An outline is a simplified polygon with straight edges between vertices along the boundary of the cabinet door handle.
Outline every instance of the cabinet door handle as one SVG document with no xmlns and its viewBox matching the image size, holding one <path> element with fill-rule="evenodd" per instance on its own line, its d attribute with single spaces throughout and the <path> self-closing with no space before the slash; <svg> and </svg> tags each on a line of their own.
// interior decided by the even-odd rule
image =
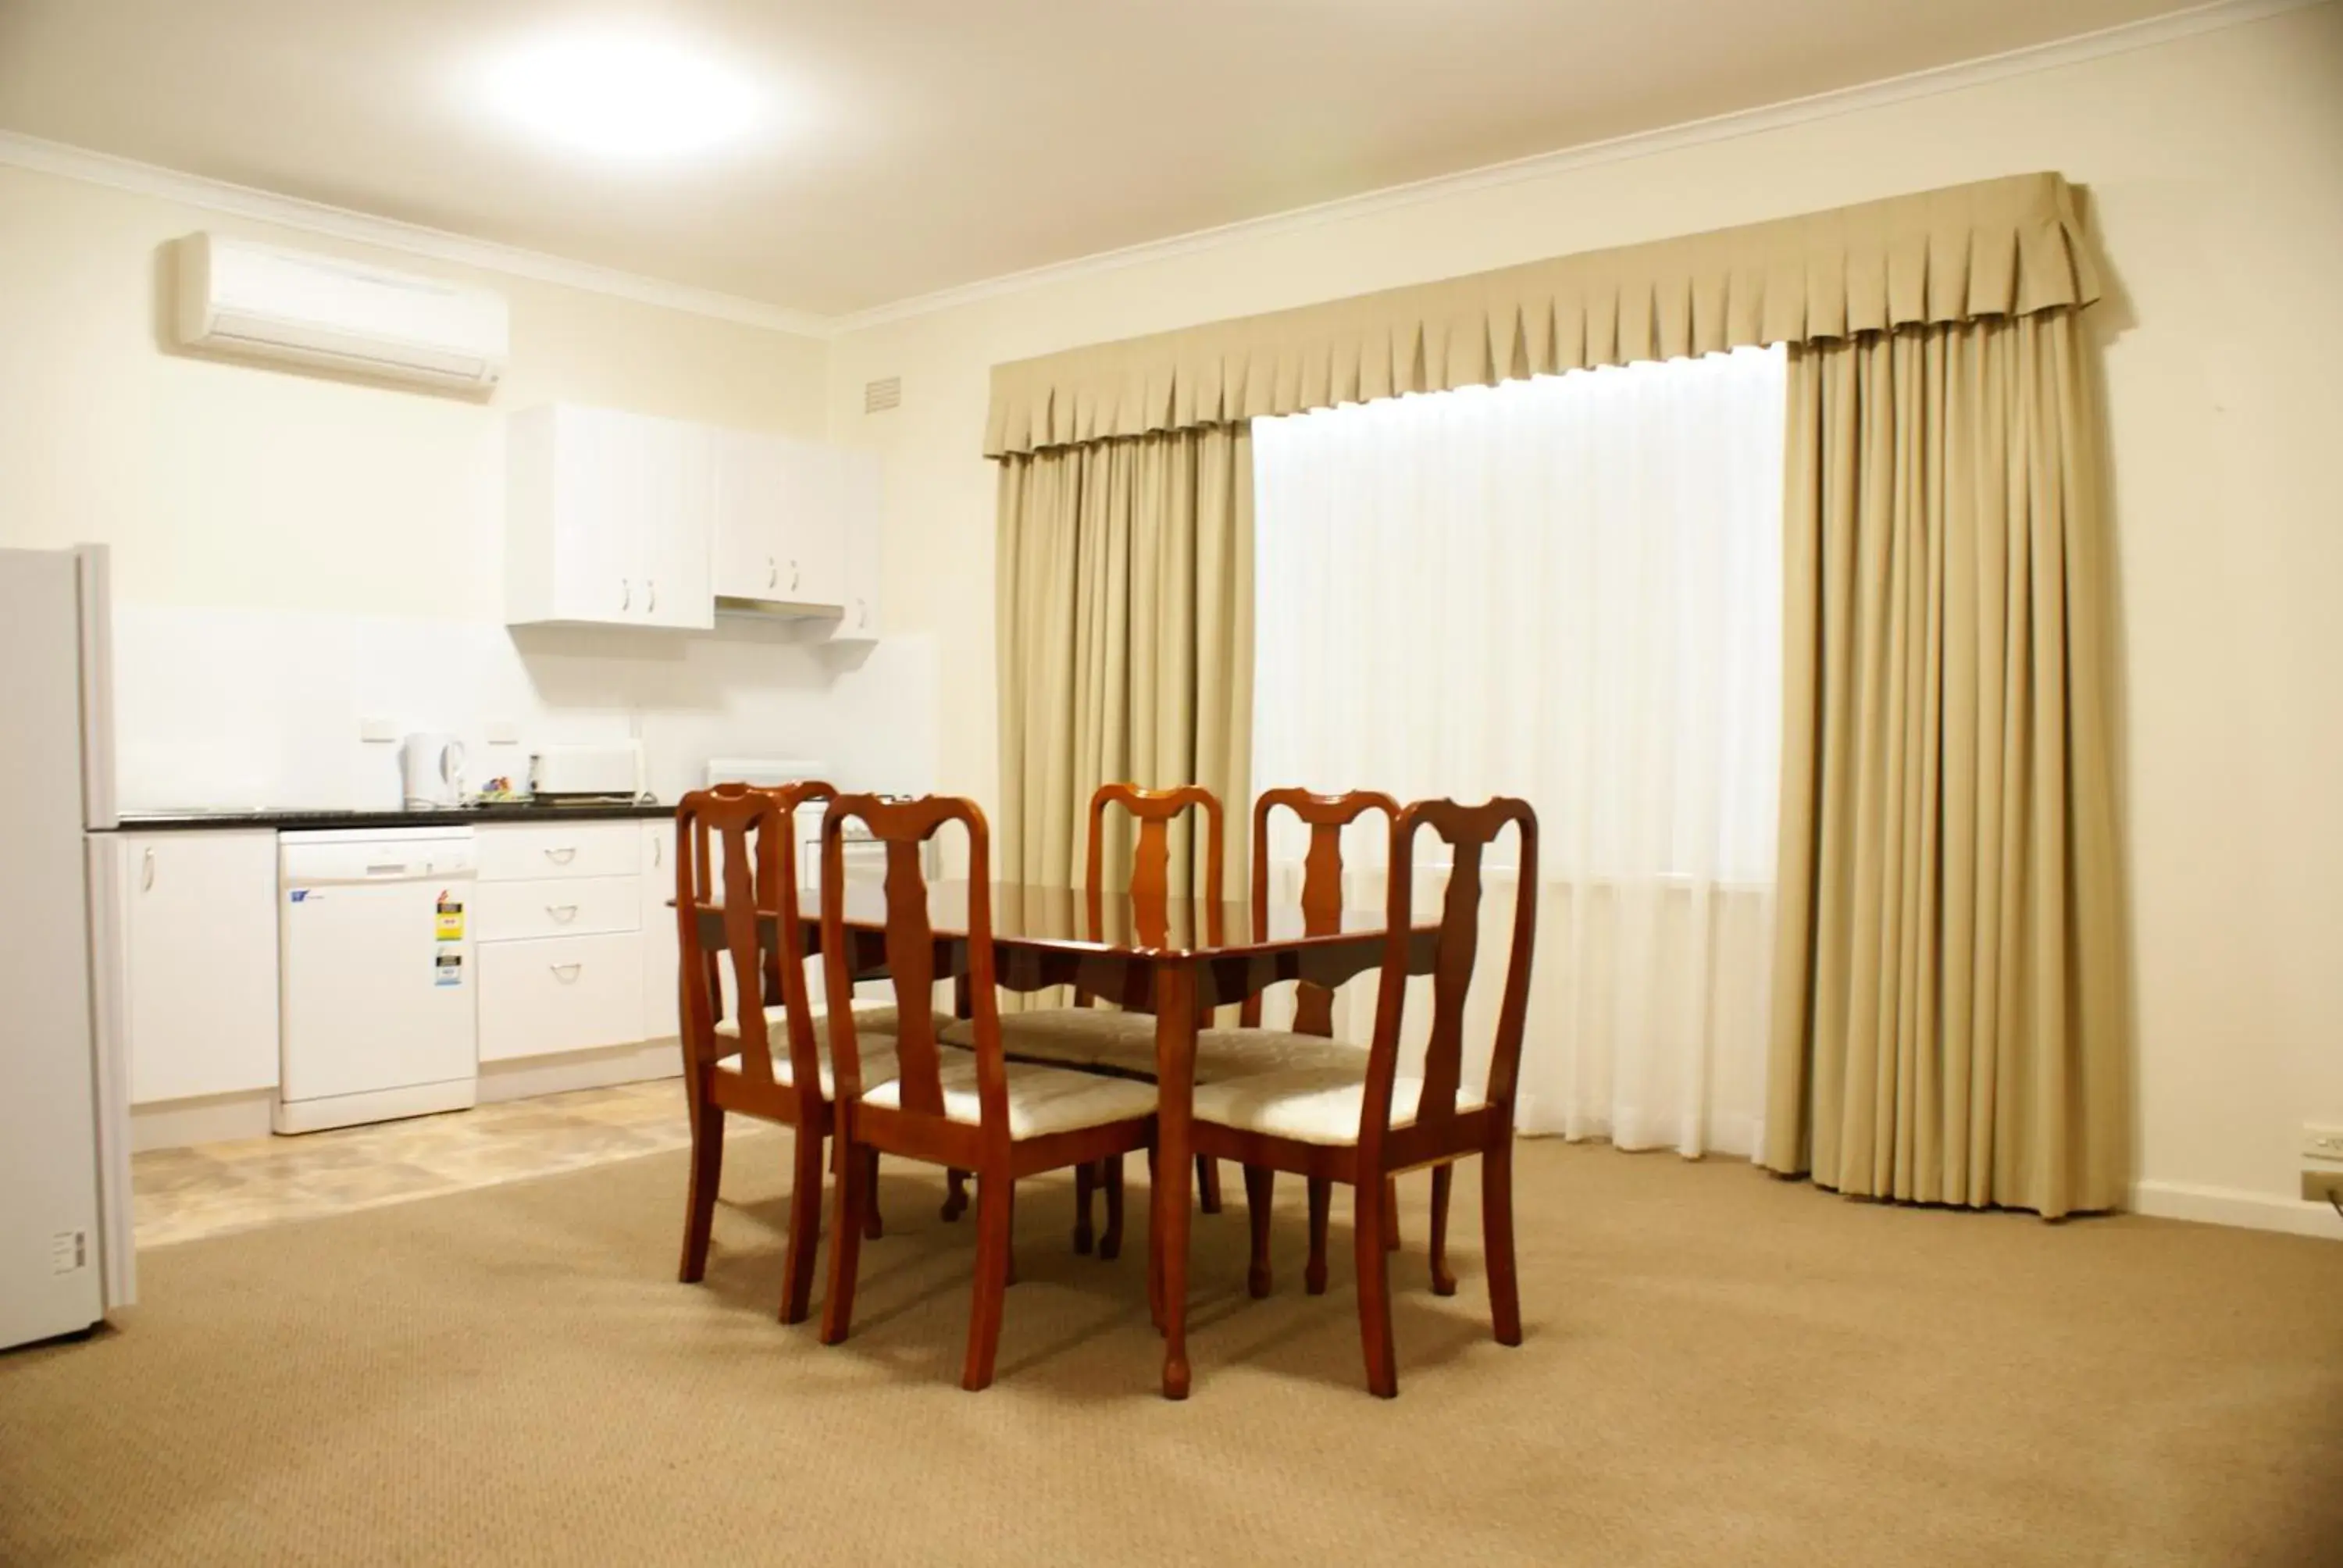
<svg viewBox="0 0 2343 1568">
<path fill-rule="evenodd" d="M 546 906 L 547 912 L 558 923 L 568 923 L 574 920 L 578 906 L 575 904 Z"/>
<path fill-rule="evenodd" d="M 656 580 L 649 580 L 648 587 L 648 593 L 647 612 L 656 612 L 657 605 Z"/>
<path fill-rule="evenodd" d="M 790 586 L 792 590 L 797 589 L 799 586 L 800 576 L 799 563 L 794 559 L 791 564 L 791 581 Z"/>
<path fill-rule="evenodd" d="M 663 865 L 663 858 L 664 839 L 658 836 L 653 836 L 650 840 L 653 848 L 653 861 L 655 869 Z"/>
<path fill-rule="evenodd" d="M 768 585 L 769 589 L 778 586 L 778 568 L 774 557 L 768 556 Z"/>
<path fill-rule="evenodd" d="M 567 864 L 573 860 L 576 853 L 576 846 L 565 846 L 546 847 L 544 853 L 557 864 Z"/>
<path fill-rule="evenodd" d="M 867 628 L 869 622 L 867 601 L 859 595 L 856 600 L 858 610 L 858 628 Z"/>
<path fill-rule="evenodd" d="M 583 967 L 581 961 L 572 961 L 568 963 L 550 963 L 548 968 L 565 983 L 573 982 Z"/>
<path fill-rule="evenodd" d="M 156 873 L 156 854 L 152 846 L 144 849 L 142 859 L 141 890 L 151 890 L 154 885 Z"/>
<path fill-rule="evenodd" d="M 622 601 L 621 606 L 622 611 L 631 608 L 631 584 L 629 579 L 622 579 Z"/>
</svg>

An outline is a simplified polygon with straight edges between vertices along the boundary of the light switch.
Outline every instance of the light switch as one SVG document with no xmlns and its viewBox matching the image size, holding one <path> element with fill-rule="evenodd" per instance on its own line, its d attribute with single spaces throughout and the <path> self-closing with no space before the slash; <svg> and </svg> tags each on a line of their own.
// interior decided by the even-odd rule
<svg viewBox="0 0 2343 1568">
<path fill-rule="evenodd" d="M 515 721 L 508 718 L 492 718 L 485 721 L 486 740 L 492 745 L 516 745 L 519 743 L 518 729 Z"/>
<path fill-rule="evenodd" d="M 397 742 L 400 738 L 398 723 L 395 719 L 378 716 L 369 716 L 361 718 L 359 728 L 359 739 L 368 743 Z"/>
</svg>

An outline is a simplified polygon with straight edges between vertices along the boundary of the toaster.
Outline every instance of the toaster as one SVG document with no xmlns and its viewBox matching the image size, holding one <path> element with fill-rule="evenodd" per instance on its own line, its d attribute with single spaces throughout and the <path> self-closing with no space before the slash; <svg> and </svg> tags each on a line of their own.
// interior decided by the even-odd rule
<svg viewBox="0 0 2343 1568">
<path fill-rule="evenodd" d="M 539 799 L 603 798 L 631 800 L 640 797 L 644 787 L 644 766 L 640 743 L 630 740 L 620 742 L 545 746 L 529 754 L 528 786 L 531 795 Z"/>
</svg>

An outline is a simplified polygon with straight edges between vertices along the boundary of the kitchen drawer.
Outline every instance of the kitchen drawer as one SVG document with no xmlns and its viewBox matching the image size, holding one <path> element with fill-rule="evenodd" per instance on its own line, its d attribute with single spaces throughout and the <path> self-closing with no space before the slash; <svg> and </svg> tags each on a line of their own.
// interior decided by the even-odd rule
<svg viewBox="0 0 2343 1568">
<path fill-rule="evenodd" d="M 638 822 L 622 820 L 558 824 L 483 825 L 475 831 L 478 874 L 481 882 L 532 880 L 553 878 L 588 878 L 634 874 L 639 869 L 641 837 Z"/>
<path fill-rule="evenodd" d="M 479 973 L 478 1030 L 479 1059 L 492 1060 L 551 1054 L 633 1042 L 639 1038 L 643 1013 L 643 978 L 639 935 L 632 932 L 485 943 L 475 950 Z"/>
<path fill-rule="evenodd" d="M 480 942 L 627 932 L 640 929 L 643 879 L 633 876 L 562 878 L 480 883 L 474 890 L 475 910 L 474 938 Z"/>
</svg>

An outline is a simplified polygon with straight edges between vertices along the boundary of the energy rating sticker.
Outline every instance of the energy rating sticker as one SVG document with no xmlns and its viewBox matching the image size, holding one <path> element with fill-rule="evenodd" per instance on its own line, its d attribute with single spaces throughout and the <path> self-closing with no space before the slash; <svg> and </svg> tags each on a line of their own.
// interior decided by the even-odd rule
<svg viewBox="0 0 2343 1568">
<path fill-rule="evenodd" d="M 435 955 L 434 982 L 437 987 L 459 987 L 463 982 L 462 954 L 454 952 L 439 952 Z"/>
<path fill-rule="evenodd" d="M 458 900 L 453 900 L 444 894 L 437 901 L 434 935 L 438 941 L 460 941 L 465 936 L 464 904 Z"/>
</svg>

